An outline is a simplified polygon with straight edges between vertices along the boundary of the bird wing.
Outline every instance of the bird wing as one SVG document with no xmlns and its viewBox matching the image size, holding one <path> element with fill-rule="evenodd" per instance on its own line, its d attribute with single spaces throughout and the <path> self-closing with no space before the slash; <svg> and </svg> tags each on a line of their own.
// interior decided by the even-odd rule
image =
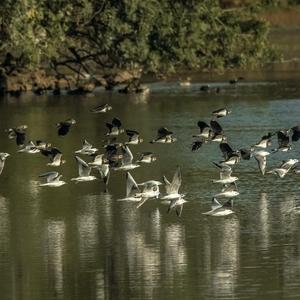
<svg viewBox="0 0 300 300">
<path fill-rule="evenodd" d="M 58 163 L 61 162 L 62 154 L 60 153 L 58 153 L 52 157 L 52 161 L 53 163 L 56 162 Z"/>
<path fill-rule="evenodd" d="M 221 170 L 220 175 L 220 179 L 223 180 L 221 179 L 226 179 L 230 178 L 230 177 L 232 173 L 232 169 L 231 168 L 229 169 L 225 169 Z"/>
<path fill-rule="evenodd" d="M 138 137 L 139 134 L 140 133 L 134 130 L 130 130 L 128 129 L 127 128 L 126 133 L 129 137 L 134 137 L 132 136 L 137 135 Z"/>
<path fill-rule="evenodd" d="M 200 129 L 200 133 L 201 132 L 206 128 L 210 128 L 210 126 L 206 123 L 202 121 L 198 121 L 197 125 Z"/>
<path fill-rule="evenodd" d="M 246 160 L 250 160 L 250 159 L 252 155 L 252 151 L 248 149 L 244 148 L 243 148 L 239 150 L 239 152 L 241 155 L 242 159 Z"/>
<path fill-rule="evenodd" d="M 93 148 L 92 147 L 92 146 L 88 141 L 84 139 L 83 142 L 83 143 L 82 149 L 85 150 Z"/>
<path fill-rule="evenodd" d="M 183 204 L 182 204 L 176 208 L 176 213 L 178 217 L 182 217 L 181 216 L 183 209 Z"/>
<path fill-rule="evenodd" d="M 254 156 L 255 158 L 258 163 L 259 169 L 263 176 L 265 174 L 266 166 L 266 158 L 265 156 L 255 155 Z"/>
<path fill-rule="evenodd" d="M 174 133 L 170 131 L 166 128 L 164 127 L 162 127 L 158 129 L 158 138 L 167 137 L 165 136 L 171 135 Z"/>
<path fill-rule="evenodd" d="M 99 171 L 101 179 L 102 179 L 108 176 L 109 172 L 109 165 L 107 164 L 102 164 L 101 166 L 97 166 L 96 169 Z"/>
<path fill-rule="evenodd" d="M 210 122 L 210 126 L 214 133 L 217 134 L 222 134 L 223 132 L 223 130 L 220 124 L 216 121 L 215 120 L 211 120 Z"/>
<path fill-rule="evenodd" d="M 104 124 L 106 125 L 106 126 L 109 130 L 111 133 L 113 126 L 114 128 L 113 124 L 109 123 Z"/>
<path fill-rule="evenodd" d="M 171 194 L 172 193 L 171 190 L 171 184 L 166 177 L 167 176 L 163 176 L 163 180 L 165 184 L 165 189 L 167 194 Z"/>
<path fill-rule="evenodd" d="M 279 148 L 282 147 L 287 147 L 289 144 L 289 136 L 286 132 L 282 131 L 278 131 L 277 134 Z"/>
<path fill-rule="evenodd" d="M 129 197 L 132 193 L 134 191 L 140 191 L 138 186 L 136 182 L 132 176 L 128 171 L 126 174 L 126 197 Z"/>
<path fill-rule="evenodd" d="M 220 143 L 219 148 L 220 146 L 220 149 L 223 154 L 224 159 L 227 160 L 234 152 L 232 148 L 230 147 L 228 143 Z"/>
<path fill-rule="evenodd" d="M 96 164 L 102 165 L 103 163 L 103 158 L 104 154 L 99 154 L 95 156 L 93 162 L 94 163 L 98 163 Z"/>
<path fill-rule="evenodd" d="M 128 146 L 124 146 L 122 149 L 123 153 L 123 164 L 131 164 L 133 159 L 133 156 L 131 151 L 130 150 Z"/>
<path fill-rule="evenodd" d="M 78 164 L 79 172 L 79 176 L 81 177 L 85 177 L 90 175 L 91 169 L 91 168 L 84 160 L 77 156 L 75 156 L 75 158 Z"/>
<path fill-rule="evenodd" d="M 237 186 L 235 182 L 231 183 L 227 185 L 226 184 L 222 190 L 222 192 L 237 191 Z"/>
<path fill-rule="evenodd" d="M 113 126 L 119 128 L 123 125 L 122 124 L 121 121 L 117 118 L 113 118 L 112 123 Z"/>
<path fill-rule="evenodd" d="M 0 176 L 2 172 L 5 164 L 5 160 L 0 159 Z"/>
<path fill-rule="evenodd" d="M 179 166 L 176 170 L 171 183 L 169 189 L 169 190 L 171 194 L 173 193 L 175 193 L 173 194 L 178 193 L 180 187 L 182 182 L 181 171 Z"/>
<path fill-rule="evenodd" d="M 300 126 L 296 126 L 291 128 L 293 133 L 292 136 L 292 141 L 295 142 L 299 140 L 300 138 Z"/>
<path fill-rule="evenodd" d="M 59 175 L 59 173 L 54 171 L 52 172 L 47 172 L 40 175 L 39 176 L 39 177 L 46 178 L 47 182 L 47 183 L 55 181 L 56 179 Z"/>
<path fill-rule="evenodd" d="M 214 196 L 212 199 L 212 201 L 211 206 L 212 210 L 216 209 L 222 206 L 217 200 Z"/>
</svg>

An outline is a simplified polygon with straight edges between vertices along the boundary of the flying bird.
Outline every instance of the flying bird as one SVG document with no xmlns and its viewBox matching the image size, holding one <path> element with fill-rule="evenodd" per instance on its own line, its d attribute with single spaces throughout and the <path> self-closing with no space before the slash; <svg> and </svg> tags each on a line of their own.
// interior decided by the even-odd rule
<svg viewBox="0 0 300 300">
<path fill-rule="evenodd" d="M 212 198 L 211 210 L 207 212 L 201 214 L 203 214 L 203 215 L 219 217 L 220 216 L 225 216 L 233 214 L 234 212 L 232 209 L 232 199 L 230 199 L 225 203 L 223 205 L 219 203 L 215 197 Z"/>
<path fill-rule="evenodd" d="M 78 170 L 79 176 L 71 179 L 72 181 L 81 182 L 92 181 L 98 179 L 94 176 L 90 175 L 91 171 L 91 168 L 84 160 L 77 156 L 75 156 L 78 166 Z"/>
<path fill-rule="evenodd" d="M 56 125 L 58 130 L 58 134 L 59 136 L 63 136 L 67 135 L 67 134 L 69 131 L 72 125 L 76 124 L 76 121 L 72 118 L 70 119 L 68 119 L 62 122 L 57 123 Z"/>
<path fill-rule="evenodd" d="M 91 109 L 90 112 L 95 113 L 105 113 L 111 110 L 112 109 L 112 105 L 111 107 L 110 105 L 106 103 L 107 104 L 103 104 L 98 106 Z"/>
<path fill-rule="evenodd" d="M 67 182 L 60 180 L 62 176 L 57 172 L 46 172 L 48 173 L 44 173 L 40 175 L 39 176 L 39 177 L 44 178 L 46 178 L 46 182 L 44 183 L 39 184 L 39 186 L 45 186 L 54 187 L 58 187 L 63 185 Z"/>
<path fill-rule="evenodd" d="M 22 146 L 25 144 L 26 136 L 26 131 L 28 127 L 27 125 L 21 125 L 14 128 L 10 128 L 5 131 L 8 133 L 8 138 L 11 139 L 16 139 L 16 143 L 18 146 Z"/>
<path fill-rule="evenodd" d="M 226 108 L 222 108 L 217 110 L 216 110 L 212 112 L 212 116 L 218 118 L 220 118 L 228 115 L 232 112 Z"/>
<path fill-rule="evenodd" d="M 122 124 L 120 120 L 117 118 L 113 118 L 111 123 L 106 123 L 106 127 L 107 127 L 109 131 L 105 134 L 108 136 L 116 136 L 124 132 L 124 130 L 125 129 L 121 128 Z"/>
<path fill-rule="evenodd" d="M 139 132 L 138 132 L 134 130 L 128 130 L 127 128 L 126 133 L 129 138 L 129 139 L 125 144 L 135 145 L 143 142 L 143 140 L 140 136 Z"/>
<path fill-rule="evenodd" d="M 164 144 L 169 143 L 173 143 L 178 140 L 174 137 L 173 136 L 173 132 L 168 130 L 168 129 L 164 127 L 160 127 L 162 128 L 159 128 L 157 134 L 157 138 L 149 142 L 152 143 L 162 143 Z"/>
</svg>

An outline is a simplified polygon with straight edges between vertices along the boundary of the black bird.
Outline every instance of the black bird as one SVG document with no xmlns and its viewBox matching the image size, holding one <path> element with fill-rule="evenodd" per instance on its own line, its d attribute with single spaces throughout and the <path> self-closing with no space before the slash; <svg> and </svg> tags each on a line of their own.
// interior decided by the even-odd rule
<svg viewBox="0 0 300 300">
<path fill-rule="evenodd" d="M 58 135 L 61 136 L 65 136 L 69 131 L 71 126 L 77 123 L 76 122 L 73 118 L 70 119 L 65 120 L 67 121 L 60 122 L 56 124 L 58 129 Z"/>
<path fill-rule="evenodd" d="M 171 135 L 173 135 L 173 132 L 168 130 L 168 129 L 164 127 L 160 127 L 162 128 L 159 128 L 157 134 L 157 138 L 149 142 L 152 143 L 172 143 L 177 141 L 177 139 Z"/>
<path fill-rule="evenodd" d="M 219 142 L 223 142 L 227 140 L 226 136 L 224 134 L 223 130 L 221 126 L 217 121 L 213 120 L 211 120 L 210 123 L 211 130 L 213 134 L 212 133 L 211 140 L 214 141 Z"/>
<path fill-rule="evenodd" d="M 49 166 L 54 166 L 56 167 L 61 165 L 65 163 L 65 160 L 62 159 L 62 152 L 58 149 L 54 147 L 48 147 L 48 148 L 40 150 L 41 154 L 50 158 L 50 163 L 46 164 Z"/>
<path fill-rule="evenodd" d="M 241 155 L 240 155 L 239 151 L 235 151 L 230 147 L 228 143 L 220 143 L 220 149 L 222 152 L 224 159 L 224 161 L 221 161 L 220 164 L 233 165 L 234 165 L 240 162 Z"/>
<path fill-rule="evenodd" d="M 18 146 L 22 146 L 25 144 L 26 136 L 26 131 L 28 127 L 27 125 L 21 125 L 19 126 L 14 128 L 10 128 L 7 130 L 9 139 L 13 139 L 16 138 L 16 143 Z"/>
<path fill-rule="evenodd" d="M 127 136 L 129 137 L 129 141 L 124 144 L 138 144 L 143 142 L 143 140 L 140 136 L 139 132 L 135 131 L 136 130 L 131 130 L 127 129 L 126 132 Z"/>
<path fill-rule="evenodd" d="M 285 152 L 291 149 L 289 133 L 289 130 L 286 130 L 284 129 L 277 132 L 278 145 L 279 145 L 277 149 L 274 150 L 278 151 L 280 151 L 278 150 Z"/>
<path fill-rule="evenodd" d="M 222 153 L 225 160 L 229 159 L 233 154 L 236 154 L 236 150 L 235 152 L 228 143 L 220 143 L 219 147 Z"/>
<path fill-rule="evenodd" d="M 198 121 L 197 126 L 198 126 L 200 130 L 200 134 L 195 135 L 192 137 L 200 137 L 209 138 L 211 136 L 212 132 L 210 127 L 207 123 L 202 121 Z"/>
<path fill-rule="evenodd" d="M 121 128 L 122 124 L 120 120 L 117 118 L 113 118 L 112 122 L 110 123 L 106 123 L 106 126 L 109 130 L 109 132 L 105 134 L 108 136 L 115 136 L 120 134 L 124 132 L 124 130 L 125 129 Z"/>
<path fill-rule="evenodd" d="M 215 136 L 216 135 L 221 135 L 223 134 L 223 130 L 221 126 L 217 121 L 213 120 L 210 121 L 210 126 Z"/>
<path fill-rule="evenodd" d="M 120 161 L 122 159 L 123 155 L 121 151 L 122 144 L 120 143 L 116 143 L 114 144 L 109 144 L 104 146 L 105 150 L 105 155 L 108 161 L 111 163 Z"/>
</svg>

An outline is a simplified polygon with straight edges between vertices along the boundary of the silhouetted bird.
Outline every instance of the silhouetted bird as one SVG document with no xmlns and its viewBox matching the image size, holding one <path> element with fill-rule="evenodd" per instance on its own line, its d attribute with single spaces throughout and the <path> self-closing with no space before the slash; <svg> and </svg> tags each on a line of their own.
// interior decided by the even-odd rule
<svg viewBox="0 0 300 300">
<path fill-rule="evenodd" d="M 65 136 L 69 131 L 71 126 L 77 123 L 76 122 L 75 120 L 71 118 L 72 119 L 68 119 L 65 121 L 57 123 L 58 133 L 59 136 Z"/>
</svg>

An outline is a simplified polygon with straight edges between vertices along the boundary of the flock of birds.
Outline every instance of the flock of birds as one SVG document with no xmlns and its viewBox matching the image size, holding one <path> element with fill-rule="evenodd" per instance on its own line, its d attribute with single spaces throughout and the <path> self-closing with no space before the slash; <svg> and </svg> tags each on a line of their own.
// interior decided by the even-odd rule
<svg viewBox="0 0 300 300">
<path fill-rule="evenodd" d="M 145 182 L 137 183 L 129 171 L 139 167 L 144 164 L 150 164 L 157 159 L 153 152 L 143 152 L 137 160 L 135 160 L 129 147 L 144 142 L 138 131 L 129 129 L 125 130 L 119 118 L 113 118 L 111 123 L 105 123 L 108 130 L 106 134 L 107 139 L 104 146 L 104 153 L 99 153 L 99 150 L 87 141 L 83 141 L 82 148 L 76 151 L 74 156 L 78 166 L 78 176 L 71 179 L 77 183 L 95 180 L 100 177 L 91 174 L 93 170 L 97 171 L 105 186 L 107 188 L 111 171 L 126 171 L 126 194 L 124 198 L 117 200 L 137 202 L 137 209 L 150 199 L 159 199 L 168 204 L 168 212 L 175 210 L 177 216 L 181 216 L 185 199 L 185 194 L 179 192 L 182 181 L 181 171 L 179 166 L 170 182 L 164 175 L 161 181 L 151 179 Z M 266 172 L 267 157 L 279 151 L 288 152 L 292 147 L 292 143 L 300 140 L 300 126 L 284 129 L 265 135 L 254 145 L 235 150 L 228 143 L 227 138 L 221 125 L 217 120 L 227 116 L 231 113 L 227 108 L 222 108 L 212 112 L 210 124 L 202 121 L 198 121 L 199 133 L 193 135 L 194 141 L 191 148 L 193 152 L 198 150 L 207 143 L 217 142 L 223 156 L 222 160 L 212 163 L 219 169 L 220 179 L 214 179 L 213 183 L 222 185 L 221 191 L 212 197 L 211 210 L 202 214 L 210 216 L 225 216 L 233 213 L 233 198 L 239 195 L 237 185 L 238 177 L 232 176 L 233 168 L 243 160 L 249 160 L 253 157 L 257 161 L 259 169 L 262 175 L 266 173 L 275 174 L 282 178 L 291 170 L 299 174 L 298 159 L 289 159 L 283 162 L 277 167 Z M 27 140 L 26 134 L 27 126 L 21 125 L 6 130 L 9 139 L 15 139 L 19 153 L 35 154 L 40 153 L 50 159 L 48 166 L 53 167 L 59 167 L 65 163 L 62 152 L 57 148 L 48 143 L 39 140 L 35 143 Z M 43 180 L 38 186 L 58 187 L 67 183 L 62 180 L 62 175 L 55 171 L 49 171 L 38 176 Z M 162 126 L 157 133 L 157 137 L 149 142 L 153 144 L 157 143 L 164 144 L 174 143 L 177 139 L 173 136 L 173 132 Z M 65 137 L 76 122 L 73 118 L 57 123 L 57 134 Z M 108 104 L 104 104 L 91 109 L 91 113 L 106 113 L 113 108 Z M 7 153 L 0 153 L 0 176 L 3 171 L 6 159 L 11 155 Z M 270 149 L 272 138 L 277 135 L 278 145 L 277 149 Z M 118 142 L 118 137 L 124 133 L 129 137 L 127 142 Z M 92 157 L 91 161 L 87 162 L 78 155 Z M 165 185 L 165 193 L 160 192 L 160 185 Z M 228 199 L 224 203 L 220 203 L 220 198 Z"/>
</svg>

